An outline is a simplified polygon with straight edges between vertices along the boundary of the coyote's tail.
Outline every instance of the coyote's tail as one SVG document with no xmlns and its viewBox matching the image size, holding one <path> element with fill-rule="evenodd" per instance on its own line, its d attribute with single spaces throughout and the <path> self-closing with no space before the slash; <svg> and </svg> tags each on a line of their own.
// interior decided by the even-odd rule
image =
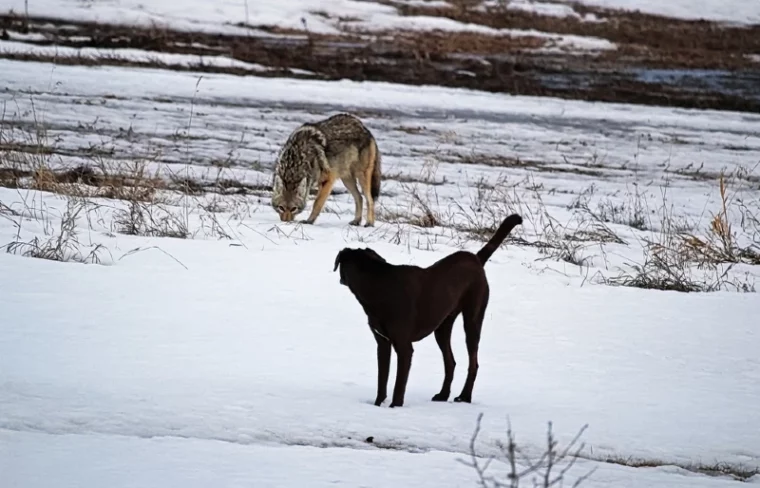
<svg viewBox="0 0 760 488">
<path fill-rule="evenodd" d="M 376 143 L 373 138 L 370 147 L 370 154 L 373 165 L 373 169 L 371 177 L 371 196 L 373 200 L 377 199 L 380 193 L 381 179 L 381 157 Z"/>
<path fill-rule="evenodd" d="M 512 214 L 505 219 L 492 237 L 482 249 L 477 252 L 477 256 L 483 266 L 495 251 L 502 243 L 515 226 L 522 224 L 522 217 L 517 214 Z"/>
</svg>

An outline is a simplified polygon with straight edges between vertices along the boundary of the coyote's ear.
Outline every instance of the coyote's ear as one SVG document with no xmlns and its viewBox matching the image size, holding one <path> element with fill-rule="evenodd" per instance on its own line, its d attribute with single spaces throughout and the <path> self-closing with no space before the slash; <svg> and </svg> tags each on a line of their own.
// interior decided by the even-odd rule
<svg viewBox="0 0 760 488">
<path fill-rule="evenodd" d="M 335 258 L 334 267 L 333 271 L 335 272 L 338 268 L 340 264 L 342 256 L 344 251 L 342 250 L 340 251 L 339 251 Z"/>
</svg>

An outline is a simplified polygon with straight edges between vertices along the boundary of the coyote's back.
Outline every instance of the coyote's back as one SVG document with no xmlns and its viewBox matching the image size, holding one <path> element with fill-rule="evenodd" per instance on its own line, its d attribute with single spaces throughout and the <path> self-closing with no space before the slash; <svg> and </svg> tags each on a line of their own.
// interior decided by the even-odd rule
<svg viewBox="0 0 760 488">
<path fill-rule="evenodd" d="M 374 225 L 375 216 L 374 203 L 380 192 L 381 174 L 380 155 L 375 138 L 357 117 L 341 113 L 314 123 L 303 124 L 290 135 L 279 154 L 274 173 L 272 205 L 283 221 L 290 221 L 304 209 L 311 188 L 317 182 L 318 191 L 312 211 L 305 223 L 313 223 L 321 211 L 336 179 L 340 178 L 355 200 L 355 218 L 349 223 L 356 226 L 361 222 L 363 203 L 359 185 L 367 201 L 366 226 Z"/>
</svg>

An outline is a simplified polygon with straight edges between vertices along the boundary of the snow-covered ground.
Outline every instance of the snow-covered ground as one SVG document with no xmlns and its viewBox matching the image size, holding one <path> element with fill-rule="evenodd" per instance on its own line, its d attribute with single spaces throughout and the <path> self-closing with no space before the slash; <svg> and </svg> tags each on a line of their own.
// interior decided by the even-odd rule
<svg viewBox="0 0 760 488">
<path fill-rule="evenodd" d="M 29 15 L 50 16 L 72 20 L 81 20 L 106 23 L 148 25 L 169 25 L 173 28 L 201 31 L 247 32 L 236 24 L 256 26 L 275 26 L 288 29 L 304 29 L 304 21 L 310 31 L 320 33 L 340 33 L 344 26 L 359 26 L 370 30 L 417 29 L 470 30 L 493 33 L 493 29 L 456 22 L 450 19 L 424 16 L 410 17 L 399 16 L 396 6 L 357 0 L 312 0 L 213 2 L 194 0 L 187 2 L 180 8 L 168 1 L 156 1 L 148 5 L 143 2 L 132 0 L 119 0 L 108 2 L 83 2 L 76 0 L 41 0 L 29 2 Z M 25 8 L 23 0 L 6 0 L 3 10 L 23 13 Z M 428 6 L 437 6 L 430 3 L 422 3 Z"/>
<path fill-rule="evenodd" d="M 738 0 L 673 0 L 665 1 L 643 0 L 574 0 L 579 4 L 612 9 L 620 9 L 689 20 L 701 19 L 742 24 L 760 24 L 760 4 L 754 1 Z M 573 2 L 562 0 L 555 2 L 546 2 L 531 0 L 511 0 L 505 3 L 498 0 L 485 0 L 481 3 L 491 6 L 505 5 L 508 10 L 518 10 L 532 12 L 542 15 L 561 17 L 574 17 L 589 21 L 599 20 L 592 14 L 581 17 L 572 6 Z"/>
<path fill-rule="evenodd" d="M 441 18 L 421 17 L 404 18 L 398 15 L 395 5 L 446 6 L 446 2 L 397 1 L 387 4 L 356 0 L 286 0 L 209 2 L 204 0 L 189 0 L 180 5 L 166 0 L 147 2 L 139 0 L 112 0 L 107 2 L 74 0 L 31 0 L 26 7 L 24 0 L 5 0 L 0 7 L 1 12 L 13 11 L 18 14 L 28 11 L 29 15 L 106 23 L 170 26 L 176 29 L 218 32 L 245 33 L 246 29 L 238 26 L 244 24 L 255 26 L 275 26 L 291 29 L 303 29 L 305 21 L 310 32 L 337 33 L 346 26 L 357 25 L 374 30 L 413 28 L 467 30 L 475 27 Z M 687 19 L 702 19 L 744 24 L 760 24 L 760 2 L 744 0 L 671 0 L 666 2 L 647 0 L 579 0 L 583 4 L 617 9 L 638 10 L 647 13 Z M 580 16 L 566 1 L 540 2 L 529 0 L 511 0 L 506 7 L 510 9 L 535 12 L 542 15 L 579 17 L 587 21 L 598 21 L 595 16 Z M 496 2 L 485 0 L 484 4 Z"/>
<path fill-rule="evenodd" d="M 607 459 L 689 467 L 730 466 L 734 471 L 760 469 L 758 374 L 757 293 L 681 293 L 610 287 L 593 280 L 595 274 L 615 276 L 618 266 L 641 259 L 642 241 L 661 231 L 660 209 L 667 207 L 703 234 L 719 204 L 717 173 L 729 171 L 731 198 L 750 204 L 759 198 L 752 171 L 760 151 L 760 118 L 756 115 L 563 101 L 381 83 L 329 82 L 197 74 L 145 69 L 68 66 L 2 60 L 3 141 L 45 146 L 50 166 L 69 167 L 85 162 L 114 167 L 144 160 L 151 170 L 210 181 L 219 176 L 266 186 L 278 147 L 298 124 L 342 110 L 356 111 L 377 137 L 386 176 L 376 229 L 347 227 L 353 205 L 347 194 L 332 196 L 315 226 L 282 225 L 263 196 L 218 197 L 219 211 L 197 209 L 207 196 L 188 198 L 174 207 L 195 239 L 124 236 L 113 223 L 124 202 L 94 198 L 78 217 L 79 252 L 95 251 L 104 266 L 49 261 L 0 253 L 0 474 L 13 487 L 59 486 L 209 486 L 477 486 L 475 471 L 463 465 L 478 413 L 486 413 L 476 452 L 487 457 L 498 452 L 493 442 L 505 438 L 507 415 L 526 454 L 540 456 L 548 420 L 563 446 L 586 423 L 584 457 L 569 473 L 569 482 L 596 466 L 597 472 L 582 486 L 738 486 L 738 481 L 668 466 L 636 468 L 594 461 Z M 393 212 L 419 212 L 410 191 L 416 191 L 448 225 L 485 218 L 480 205 L 494 210 L 499 218 L 516 209 L 527 218 L 515 235 L 540 239 L 544 213 L 570 226 L 573 202 L 632 208 L 642 199 L 647 222 L 643 231 L 621 223 L 608 224 L 627 244 L 590 244 L 580 252 L 590 260 L 583 268 L 541 254 L 536 247 L 507 245 L 486 265 L 492 292 L 481 345 L 480 368 L 472 405 L 430 403 L 442 380 L 442 360 L 432 337 L 417 345 L 403 409 L 375 408 L 375 346 L 360 307 L 331 270 L 335 254 L 344 246 L 371 246 L 391 262 L 426 265 L 459 248 L 476 250 L 483 244 L 450 227 L 419 228 L 393 221 Z M 55 237 L 68 199 L 49 193 L 0 187 L 0 244 Z M 459 324 L 452 340 L 458 367 L 453 390 L 462 387 L 466 350 Z M 741 264 L 731 272 L 756 280 L 756 269 Z M 730 218 L 739 229 L 740 215 L 732 211 Z M 219 239 L 219 225 L 231 239 Z M 37 141 L 34 127 L 46 128 Z"/>
<path fill-rule="evenodd" d="M 94 62 L 105 59 L 126 62 L 158 64 L 167 67 L 188 67 L 211 66 L 223 68 L 236 68 L 253 72 L 261 72 L 271 69 L 259 64 L 248 63 L 223 56 L 205 55 L 194 55 L 152 52 L 136 49 L 128 49 L 76 48 L 52 45 L 41 46 L 17 41 L 0 41 L 0 55 L 19 55 L 38 56 L 56 58 L 81 58 L 90 62 Z"/>
<path fill-rule="evenodd" d="M 617 9 L 623 9 L 670 17 L 693 20 L 701 19 L 742 24 L 760 24 L 760 2 L 743 0 L 670 0 L 666 1 L 648 0 L 578 0 L 581 4 Z"/>
<path fill-rule="evenodd" d="M 68 169 L 87 163 L 116 176 L 142 167 L 167 181 L 230 182 L 253 189 L 246 195 L 201 194 L 182 197 L 165 189 L 148 209 L 171 228 L 186 228 L 191 239 L 124 235 L 124 219 L 135 218 L 125 201 L 0 187 L 0 487 L 316 486 L 477 486 L 476 471 L 464 465 L 478 413 L 486 414 L 475 451 L 481 456 L 497 455 L 509 420 L 526 455 L 536 459 L 543 451 L 548 420 L 563 447 L 585 423 L 583 456 L 568 474 L 567 486 L 590 469 L 597 469 L 582 487 L 737 487 L 741 481 L 701 469 L 750 474 L 749 484 L 760 484 L 760 418 L 760 372 L 757 293 L 683 293 L 607 286 L 604 280 L 633 272 L 676 226 L 706 240 L 722 205 L 718 175 L 727 174 L 727 217 L 739 247 L 758 239 L 748 215 L 760 216 L 760 115 L 596 103 L 504 95 L 428 86 L 264 78 L 122 67 L 68 66 L 1 59 L 0 169 Z M 473 236 L 515 210 L 526 220 L 513 234 L 522 241 L 501 247 L 486 266 L 492 292 L 480 349 L 480 368 L 472 405 L 431 403 L 444 373 L 434 338 L 417 344 L 403 409 L 373 407 L 376 376 L 375 345 L 361 308 L 331 270 L 335 256 L 342 247 L 371 246 L 391 262 L 425 266 L 458 249 L 477 250 L 483 243 Z M 134 1 L 29 0 L 29 15 L 218 32 L 247 33 L 239 24 L 302 29 L 326 33 L 399 29 L 469 31 L 490 34 L 551 36 L 558 45 L 581 50 L 615 49 L 606 40 L 468 25 L 445 18 L 399 16 L 392 5 L 352 0 L 138 2 Z M 376 229 L 348 227 L 354 204 L 340 183 L 314 227 L 280 223 L 265 191 L 278 148 L 296 126 L 340 111 L 356 112 L 378 139 L 384 176 Z M 41 35 L 10 32 L 0 52 L 52 56 L 109 57 L 188 68 L 200 63 L 262 71 L 269 68 L 217 56 L 195 56 L 128 50 L 32 45 Z M 674 16 L 760 23 L 760 1 L 581 0 L 585 3 Z M 102 265 L 52 261 L 21 256 L 35 243 L 56 243 L 66 213 L 79 212 L 64 256 Z M 690 262 L 686 274 L 754 286 L 760 271 L 747 263 L 704 270 Z M 508 7 L 556 16 L 581 16 L 566 3 L 520 0 Z M 452 341 L 457 367 L 453 392 L 462 387 L 467 355 L 459 319 Z M 24 0 L 4 0 L 0 11 L 24 12 Z M 411 226 L 429 209 L 439 223 L 430 227 Z M 497 461 L 489 472 L 503 478 L 508 467 Z M 398 1 L 394 4 L 446 5 L 442 2 Z"/>
<path fill-rule="evenodd" d="M 305 1 L 291 3 L 289 8 L 283 8 L 279 2 L 274 9 L 265 2 L 258 2 L 250 7 L 247 25 L 300 29 L 307 27 L 310 32 L 337 34 L 346 32 L 370 34 L 404 31 L 428 31 L 467 32 L 494 36 L 535 37 L 547 40 L 549 44 L 542 49 L 561 48 L 566 51 L 595 52 L 616 49 L 616 44 L 601 38 L 543 32 L 532 29 L 497 29 L 477 24 L 465 23 L 444 17 L 424 16 L 400 16 L 394 7 L 370 2 L 341 1 L 328 4 Z M 179 30 L 265 35 L 262 31 L 244 29 L 236 25 L 243 21 L 237 18 L 239 5 L 213 6 L 214 14 L 205 12 L 212 5 L 203 1 L 195 8 L 179 11 L 160 2 L 147 7 L 142 4 L 135 6 L 129 2 L 109 4 L 84 4 L 77 2 L 69 6 L 65 0 L 30 7 L 30 15 L 50 16 L 53 11 L 55 17 L 72 21 L 85 21 L 144 26 L 154 24 Z M 12 41 L 0 46 L 0 52 L 50 55 L 57 48 L 59 56 L 108 56 L 135 60 L 156 59 L 172 64 L 186 64 L 199 61 L 187 56 L 146 53 L 131 49 L 82 49 L 30 46 L 22 43 L 28 40 L 39 40 L 39 35 L 32 38 L 12 31 L 9 35 Z M 205 57 L 207 64 L 248 68 L 244 63 L 223 57 Z M 13 4 L 10 10 L 21 12 Z"/>
<path fill-rule="evenodd" d="M 561 277 L 531 269 L 535 252 L 511 246 L 496 253 L 487 267 L 493 292 L 480 351 L 480 369 L 473 405 L 430 403 L 441 382 L 441 360 L 434 340 L 418 343 L 404 408 L 391 410 L 372 406 L 375 382 L 374 344 L 361 310 L 330 268 L 336 252 L 344 246 L 370 245 L 392 262 L 427 265 L 454 248 L 427 252 L 372 239 L 373 230 L 350 231 L 333 215 L 289 238 L 272 231 L 277 217 L 263 209 L 244 222 L 253 230 L 238 241 L 155 239 L 83 231 L 81 239 L 105 244 L 113 258 L 112 267 L 61 263 L 0 254 L 3 326 L 0 336 L 0 419 L 3 471 L 13 486 L 36 486 L 41 474 L 74 486 L 132 485 L 134 471 L 150 486 L 170 484 L 198 471 L 226 486 L 245 475 L 255 486 L 285 486 L 315 475 L 322 483 L 336 480 L 353 487 L 360 476 L 364 486 L 393 486 L 400 481 L 420 483 L 426 478 L 437 486 L 474 486 L 474 473 L 456 465 L 456 458 L 465 458 L 477 413 L 486 413 L 478 453 L 495 454 L 494 440 L 503 438 L 507 415 L 529 455 L 538 456 L 548 419 L 564 444 L 586 422 L 587 455 L 684 464 L 760 466 L 756 414 L 758 372 L 755 294 L 683 294 L 567 284 Z M 601 465 L 590 486 L 606 486 L 611 478 L 626 486 L 717 486 L 729 482 L 668 468 L 636 469 Z M 453 337 L 454 354 L 460 361 L 455 387 L 461 386 L 465 347 L 459 326 Z M 57 213 L 63 204 L 61 197 L 36 195 L 37 204 Z M 0 190 L 2 202 L 12 202 L 17 192 Z M 595 463 L 582 462 L 572 473 L 581 475 Z M 364 442 L 371 435 L 379 449 Z"/>
<path fill-rule="evenodd" d="M 398 212 L 420 213 L 414 193 L 419 193 L 448 229 L 425 229 L 426 239 L 451 244 L 463 241 L 451 226 L 484 225 L 491 216 L 483 214 L 483 204 L 502 213 L 514 210 L 531 214 L 530 224 L 516 233 L 534 240 L 550 223 L 544 216 L 543 208 L 568 232 L 586 229 L 574 220 L 580 203 L 611 221 L 610 228 L 626 242 L 597 246 L 593 241 L 579 245 L 578 252 L 593 273 L 614 277 L 619 268 L 642 262 L 642 240 L 656 240 L 663 227 L 672 222 L 700 236 L 707 232 L 713 215 L 721 210 L 719 174 L 728 174 L 728 216 L 737 231 L 748 224 L 739 202 L 752 208 L 758 203 L 755 168 L 760 150 L 760 117 L 754 115 L 592 103 L 500 95 L 437 87 L 415 87 L 380 83 L 334 82 L 246 77 L 121 68 L 87 68 L 6 61 L 5 121 L 13 122 L 3 137 L 29 145 L 30 128 L 44 120 L 46 148 L 53 153 L 49 165 L 71 167 L 97 159 L 97 164 L 123 167 L 126 162 L 143 161 L 151 171 L 209 182 L 230 178 L 249 185 L 269 185 L 273 160 L 280 145 L 297 124 L 345 109 L 359 113 L 376 134 L 383 153 L 384 193 L 391 197 L 380 201 L 388 222 Z M 346 194 L 329 202 L 328 209 L 347 215 L 353 205 Z M 758 276 L 753 266 L 737 265 L 732 276 Z M 746 245 L 753 233 L 737 232 L 737 244 Z M 566 272 L 577 273 L 576 267 L 561 265 Z"/>
</svg>

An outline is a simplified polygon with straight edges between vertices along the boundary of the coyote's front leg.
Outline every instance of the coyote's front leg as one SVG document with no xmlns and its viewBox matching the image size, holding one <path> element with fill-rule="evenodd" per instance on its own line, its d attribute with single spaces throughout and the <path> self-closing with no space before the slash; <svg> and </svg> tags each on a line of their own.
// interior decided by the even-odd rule
<svg viewBox="0 0 760 488">
<path fill-rule="evenodd" d="M 327 178 L 319 182 L 319 189 L 310 216 L 303 222 L 307 224 L 313 224 L 320 213 L 327 199 L 330 194 L 336 178 L 333 174 L 328 174 Z"/>
</svg>

